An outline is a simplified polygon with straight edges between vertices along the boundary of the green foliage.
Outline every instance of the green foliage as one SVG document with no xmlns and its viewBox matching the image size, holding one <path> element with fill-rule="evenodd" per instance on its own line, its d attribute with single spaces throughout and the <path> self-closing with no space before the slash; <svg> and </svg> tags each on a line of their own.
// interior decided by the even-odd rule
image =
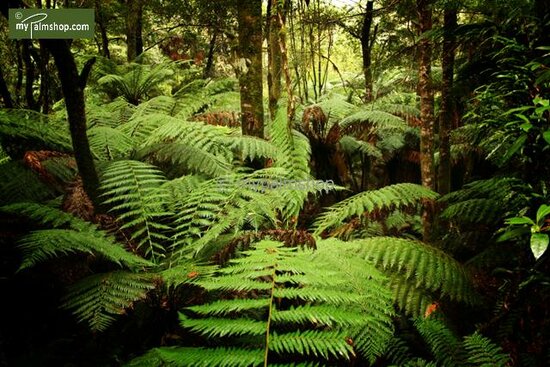
<svg viewBox="0 0 550 367">
<path fill-rule="evenodd" d="M 0 165 L 0 202 L 5 204 L 21 202 L 41 202 L 53 198 L 57 194 L 55 190 L 41 181 L 38 175 L 19 162 L 15 161 L 8 161 Z"/>
<path fill-rule="evenodd" d="M 151 96 L 160 83 L 168 79 L 174 73 L 170 64 L 159 64 L 150 68 L 148 65 L 135 63 L 128 66 L 129 71 L 122 75 L 114 74 L 108 74 L 99 79 L 98 82 L 105 92 L 113 98 L 120 96 L 130 103 L 136 105 L 145 99 Z"/>
<path fill-rule="evenodd" d="M 482 336 L 477 332 L 464 338 L 463 345 L 468 354 L 467 358 L 467 362 L 472 365 L 483 367 L 487 367 L 491 366 L 502 367 L 508 366 L 510 361 L 508 356 L 504 354 L 501 348 L 496 345 L 487 338 Z"/>
<path fill-rule="evenodd" d="M 392 333 L 391 318 L 392 314 L 389 291 L 382 286 L 384 278 L 375 268 L 368 266 L 350 268 L 344 263 L 338 263 L 331 257 L 337 249 L 326 246 L 320 248 L 317 254 L 292 248 L 285 248 L 279 243 L 271 241 L 261 241 L 226 268 L 220 268 L 214 277 L 198 280 L 196 284 L 206 289 L 217 300 L 205 304 L 186 308 L 180 316 L 182 326 L 206 339 L 224 341 L 226 348 L 202 348 L 156 349 L 140 360 L 153 358 L 178 365 L 192 365 L 198 362 L 214 366 L 241 366 L 245 360 L 248 365 L 264 365 L 273 359 L 297 362 L 301 360 L 346 360 L 357 353 L 372 361 L 385 350 L 385 345 Z M 346 339 L 351 339 L 357 346 L 357 352 Z M 375 334 L 363 331 L 370 326 L 369 330 L 379 330 Z M 221 359 L 224 352 L 227 358 Z"/>
<path fill-rule="evenodd" d="M 366 260 L 382 270 L 389 278 L 389 285 L 393 292 L 394 300 L 399 308 L 409 314 L 415 316 L 423 315 L 429 305 L 438 299 L 436 294 L 468 304 L 475 304 L 479 301 L 476 293 L 473 288 L 470 277 L 461 264 L 440 250 L 434 248 L 417 241 L 387 237 L 377 237 L 368 239 L 352 241 L 345 251 Z"/>
<path fill-rule="evenodd" d="M 132 139 L 123 132 L 114 128 L 110 127 L 98 126 L 88 129 L 88 133 L 90 148 L 92 152 L 97 159 L 107 161 L 121 158 L 125 158 L 134 146 Z"/>
<path fill-rule="evenodd" d="M 417 205 L 422 199 L 435 199 L 438 197 L 436 193 L 419 185 L 408 183 L 402 183 L 385 187 L 378 190 L 366 191 L 353 196 L 338 203 L 332 206 L 319 216 L 313 226 L 316 234 L 320 234 L 324 232 L 337 228 L 345 223 L 345 221 L 351 219 L 385 211 L 389 211 L 394 209 Z"/>
<path fill-rule="evenodd" d="M 490 179 L 475 181 L 467 184 L 460 190 L 450 193 L 439 200 L 448 204 L 440 216 L 455 223 L 461 223 L 465 224 L 476 223 L 496 224 L 512 212 L 523 206 L 527 203 L 526 186 L 521 180 L 511 177 L 495 177 Z"/>
<path fill-rule="evenodd" d="M 154 289 L 153 278 L 149 275 L 118 271 L 114 272 L 96 274 L 88 277 L 71 286 L 65 300 L 63 307 L 72 310 L 79 320 L 87 322 L 92 330 L 97 331 L 103 331 L 115 320 L 113 315 L 117 315 L 124 314 L 129 307 L 135 302 L 144 298 L 149 290 Z"/>
<path fill-rule="evenodd" d="M 171 228 L 162 223 L 162 219 L 171 214 L 164 211 L 163 205 L 168 199 L 168 193 L 161 187 L 166 179 L 156 167 L 142 162 L 126 160 L 113 162 L 103 171 L 101 185 L 101 189 L 105 198 L 104 204 L 113 206 L 111 211 L 115 212 L 124 223 L 121 229 L 132 229 L 131 239 L 137 242 L 138 249 L 143 249 L 146 255 L 154 261 L 163 256 L 164 248 L 163 243 L 167 238 L 164 232 Z"/>
<path fill-rule="evenodd" d="M 2 137 L 4 150 L 5 148 L 9 154 L 12 149 L 22 150 L 22 144 L 29 150 L 35 150 L 46 149 L 70 152 L 72 148 L 69 136 L 66 122 L 58 120 L 31 110 L 17 109 L 4 109 L 0 111 L 0 137 Z M 11 143 L 12 141 L 14 146 L 12 148 Z"/>
</svg>

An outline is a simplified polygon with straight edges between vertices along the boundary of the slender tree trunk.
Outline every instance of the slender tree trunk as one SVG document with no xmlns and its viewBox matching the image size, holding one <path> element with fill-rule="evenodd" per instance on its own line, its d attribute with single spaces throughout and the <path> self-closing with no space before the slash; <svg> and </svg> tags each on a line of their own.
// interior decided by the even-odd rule
<svg viewBox="0 0 550 367">
<path fill-rule="evenodd" d="M 48 69 L 49 59 L 49 53 L 47 49 L 42 45 L 40 45 L 40 54 L 38 55 L 40 62 L 39 61 L 40 77 L 40 95 L 39 100 L 42 107 L 42 113 L 48 114 L 50 110 L 50 77 Z"/>
<path fill-rule="evenodd" d="M 85 83 L 93 62 L 88 62 L 79 76 L 74 58 L 70 50 L 69 44 L 64 40 L 49 40 L 40 40 L 50 52 L 54 58 L 58 72 L 65 101 L 73 147 L 75 158 L 79 173 L 82 179 L 84 188 L 97 209 L 100 207 L 98 196 L 98 191 L 99 181 L 94 162 L 89 145 L 87 133 L 84 92 Z"/>
<path fill-rule="evenodd" d="M 24 63 L 25 67 L 25 97 L 27 108 L 34 110 L 38 110 L 38 106 L 34 98 L 34 89 L 33 91 L 35 76 L 35 68 L 33 62 L 31 58 L 31 51 L 32 45 L 30 40 L 22 40 L 22 59 Z"/>
<path fill-rule="evenodd" d="M 417 9 L 419 20 L 420 41 L 418 46 L 419 52 L 419 78 L 418 93 L 420 97 L 420 117 L 421 121 L 420 142 L 420 155 L 421 177 L 422 185 L 435 191 L 434 154 L 434 96 L 431 79 L 431 66 L 432 48 L 431 41 L 425 37 L 425 32 L 432 30 L 432 13 L 429 0 L 417 0 Z M 426 205 L 423 215 L 424 238 L 425 242 L 430 240 L 432 231 L 433 211 L 430 205 Z"/>
<path fill-rule="evenodd" d="M 243 134 L 262 137 L 264 132 L 263 111 L 262 63 L 262 5 L 261 1 L 255 0 L 238 1 L 237 8 L 239 41 L 238 54 L 243 66 L 239 73 L 240 94 L 241 102 L 242 128 Z"/>
<path fill-rule="evenodd" d="M 365 99 L 367 102 L 373 100 L 373 81 L 371 65 L 371 58 L 372 44 L 374 41 L 373 36 L 371 39 L 371 30 L 373 18 L 373 5 L 374 1 L 371 0 L 367 2 L 366 11 L 364 15 L 361 34 L 362 64 L 365 82 Z"/>
<path fill-rule="evenodd" d="M 208 78 L 213 76 L 214 68 L 214 56 L 215 50 L 218 34 L 219 33 L 218 29 L 214 29 L 212 37 L 210 41 L 208 54 L 207 59 L 207 61 L 203 72 L 203 76 L 204 78 Z"/>
<path fill-rule="evenodd" d="M 268 10 L 266 31 L 268 35 L 268 45 L 267 49 L 268 55 L 268 74 L 267 78 L 268 82 L 269 98 L 269 109 L 272 120 L 275 115 L 278 102 L 281 96 L 282 87 L 281 76 L 282 67 L 281 63 L 281 50 L 279 42 L 279 37 L 281 32 L 281 28 L 278 19 L 278 1 L 274 0 L 268 0 Z"/>
<path fill-rule="evenodd" d="M 130 62 L 134 61 L 137 56 L 143 52 L 143 45 L 141 33 L 142 23 L 142 14 L 143 0 L 127 0 L 126 32 L 127 48 L 127 61 Z"/>
<path fill-rule="evenodd" d="M 95 0 L 95 5 L 97 24 L 98 24 L 101 36 L 101 47 L 102 55 L 107 58 L 110 58 L 109 41 L 105 21 L 105 15 L 103 10 L 101 7 L 101 0 Z"/>
<path fill-rule="evenodd" d="M 0 96 L 2 99 L 5 107 L 8 108 L 13 108 L 14 106 L 11 95 L 9 91 L 8 87 L 3 74 L 2 68 L 0 66 Z"/>
<path fill-rule="evenodd" d="M 457 13 L 455 9 L 445 10 L 444 17 L 444 35 L 442 55 L 442 81 L 441 100 L 439 124 L 439 156 L 438 179 L 438 192 L 443 195 L 449 193 L 451 189 L 451 167 L 450 144 L 450 133 L 452 128 L 454 115 L 454 99 L 452 94 L 454 71 L 455 49 L 455 39 L 454 32 L 457 25 Z"/>
<path fill-rule="evenodd" d="M 21 92 L 23 84 L 23 67 L 22 50 L 21 41 L 17 40 L 15 42 L 16 47 L 17 61 L 17 78 L 15 88 L 15 101 L 17 105 L 20 105 L 21 99 Z"/>
</svg>

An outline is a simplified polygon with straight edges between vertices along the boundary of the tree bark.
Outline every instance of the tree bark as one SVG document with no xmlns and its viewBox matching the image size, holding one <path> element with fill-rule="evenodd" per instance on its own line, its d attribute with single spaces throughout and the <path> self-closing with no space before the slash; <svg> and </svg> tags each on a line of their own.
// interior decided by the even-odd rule
<svg viewBox="0 0 550 367">
<path fill-rule="evenodd" d="M 243 66 L 239 72 L 242 124 L 242 134 L 263 137 L 264 133 L 263 111 L 262 63 L 262 5 L 261 1 L 255 0 L 247 0 L 237 3 L 238 32 L 239 36 L 238 55 L 241 60 L 241 65 Z"/>
<path fill-rule="evenodd" d="M 267 49 L 268 55 L 268 73 L 267 77 L 269 94 L 269 109 L 271 118 L 273 119 L 275 115 L 278 102 L 281 96 L 282 87 L 281 76 L 282 65 L 281 64 L 281 50 L 279 42 L 279 37 L 281 32 L 281 28 L 278 19 L 278 1 L 274 0 L 269 0 L 268 5 L 267 22 L 266 31 L 268 35 L 268 45 Z"/>
<path fill-rule="evenodd" d="M 28 109 L 38 110 L 38 105 L 34 97 L 34 92 L 35 68 L 33 62 L 31 58 L 31 52 L 32 44 L 30 40 L 24 39 L 22 42 L 22 59 L 24 63 L 25 67 L 25 98 L 26 104 Z"/>
<path fill-rule="evenodd" d="M 107 58 L 110 58 L 109 41 L 105 21 L 105 14 L 102 8 L 101 9 L 101 4 L 100 0 L 95 0 L 95 5 L 97 24 L 98 24 L 101 36 L 101 41 L 102 55 Z"/>
<path fill-rule="evenodd" d="M 130 62 L 134 61 L 136 57 L 143 52 L 143 45 L 141 32 L 142 30 L 142 16 L 143 0 L 127 0 L 126 32 L 127 48 L 127 61 Z"/>
<path fill-rule="evenodd" d="M 4 105 L 7 108 L 13 108 L 14 106 L 8 87 L 3 74 L 2 68 L 0 66 L 0 97 L 2 97 Z"/>
<path fill-rule="evenodd" d="M 83 70 L 82 75 L 78 74 L 77 67 L 73 55 L 70 50 L 69 45 L 66 41 L 62 40 L 40 40 L 50 52 L 54 58 L 58 72 L 65 101 L 74 154 L 79 173 L 82 179 L 84 188 L 86 192 L 97 208 L 101 206 L 98 198 L 98 191 L 99 181 L 94 162 L 89 145 L 87 133 L 84 92 L 85 80 L 90 71 L 92 62 L 88 62 Z"/>
<path fill-rule="evenodd" d="M 374 37 L 371 38 L 371 30 L 373 18 L 373 0 L 367 2 L 366 9 L 363 19 L 360 41 L 361 41 L 362 57 L 362 64 L 365 86 L 365 100 L 368 102 L 373 100 L 373 81 L 371 65 L 371 58 L 372 44 L 374 41 Z"/>
<path fill-rule="evenodd" d="M 203 78 L 209 78 L 213 76 L 214 68 L 214 56 L 215 50 L 218 34 L 219 33 L 218 29 L 214 29 L 212 37 L 210 41 L 209 48 L 206 65 L 205 66 L 203 73 Z"/>
<path fill-rule="evenodd" d="M 438 192 L 442 195 L 449 193 L 451 189 L 451 167 L 450 144 L 450 135 L 454 114 L 454 99 L 452 93 L 454 72 L 455 50 L 455 39 L 454 32 L 457 25 L 457 13 L 455 9 L 450 9 L 444 11 L 444 34 L 442 56 L 442 80 L 441 101 L 439 121 L 439 156 L 438 179 Z"/>
<path fill-rule="evenodd" d="M 417 9 L 419 21 L 419 33 L 421 38 L 418 45 L 419 55 L 419 78 L 418 93 L 420 97 L 420 117 L 421 121 L 420 142 L 420 155 L 421 177 L 422 185 L 435 191 L 434 155 L 434 96 L 431 79 L 431 66 L 432 48 L 431 41 L 425 36 L 426 32 L 432 29 L 432 13 L 429 0 L 417 0 Z M 423 220 L 424 240 L 429 242 L 432 231 L 433 212 L 430 205 L 426 205 L 423 215 Z"/>
</svg>

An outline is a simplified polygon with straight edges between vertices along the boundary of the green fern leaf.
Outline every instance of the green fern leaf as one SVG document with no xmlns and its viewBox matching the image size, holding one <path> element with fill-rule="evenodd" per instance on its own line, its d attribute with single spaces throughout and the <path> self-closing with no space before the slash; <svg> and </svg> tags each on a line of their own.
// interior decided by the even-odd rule
<svg viewBox="0 0 550 367">
<path fill-rule="evenodd" d="M 135 302 L 146 297 L 147 292 L 155 287 L 151 275 L 123 272 L 111 272 L 93 275 L 82 280 L 73 285 L 66 296 L 63 307 L 72 310 L 81 322 L 87 322 L 92 330 L 97 331 L 104 331 L 114 320 L 114 316 L 124 314 L 126 310 Z"/>
</svg>

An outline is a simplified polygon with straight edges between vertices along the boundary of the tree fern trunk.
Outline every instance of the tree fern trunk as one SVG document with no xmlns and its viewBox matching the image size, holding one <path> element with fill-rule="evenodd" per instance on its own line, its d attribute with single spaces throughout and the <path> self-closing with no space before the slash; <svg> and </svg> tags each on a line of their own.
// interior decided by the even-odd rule
<svg viewBox="0 0 550 367">
<path fill-rule="evenodd" d="M 419 30 L 421 38 L 418 45 L 419 51 L 419 78 L 418 93 L 420 97 L 420 113 L 421 125 L 420 148 L 420 155 L 421 177 L 422 185 L 433 190 L 435 189 L 434 156 L 434 98 L 433 89 L 431 83 L 431 66 L 432 48 L 431 41 L 425 35 L 426 32 L 432 29 L 432 13 L 429 0 L 417 0 L 417 9 L 419 20 Z M 433 216 L 428 204 L 425 209 L 423 215 L 424 239 L 429 240 L 432 231 L 431 224 Z"/>
<path fill-rule="evenodd" d="M 237 2 L 237 9 L 239 41 L 238 53 L 240 58 L 246 66 L 239 73 L 242 121 L 242 134 L 263 137 L 263 131 L 264 127 L 263 118 L 263 97 L 262 74 L 262 1 L 252 0 L 245 1 Z"/>
<path fill-rule="evenodd" d="M 451 188 L 450 136 L 454 114 L 454 107 L 452 91 L 453 85 L 455 50 L 455 38 L 453 33 L 457 25 L 457 13 L 455 9 L 445 10 L 444 19 L 444 36 L 442 56 L 442 81 L 441 100 L 439 124 L 439 142 L 440 140 L 439 153 L 438 184 L 438 192 L 443 195 L 449 193 Z"/>
<path fill-rule="evenodd" d="M 69 45 L 65 40 L 48 40 L 41 41 L 50 52 L 54 58 L 58 72 L 65 101 L 74 153 L 79 173 L 82 179 L 84 188 L 90 198 L 97 208 L 99 204 L 98 195 L 98 188 L 99 182 L 87 135 L 84 93 L 84 87 L 85 83 L 79 75 L 77 69 L 74 57 L 70 50 Z M 82 74 L 87 75 L 91 67 L 91 63 L 87 63 Z"/>
</svg>

